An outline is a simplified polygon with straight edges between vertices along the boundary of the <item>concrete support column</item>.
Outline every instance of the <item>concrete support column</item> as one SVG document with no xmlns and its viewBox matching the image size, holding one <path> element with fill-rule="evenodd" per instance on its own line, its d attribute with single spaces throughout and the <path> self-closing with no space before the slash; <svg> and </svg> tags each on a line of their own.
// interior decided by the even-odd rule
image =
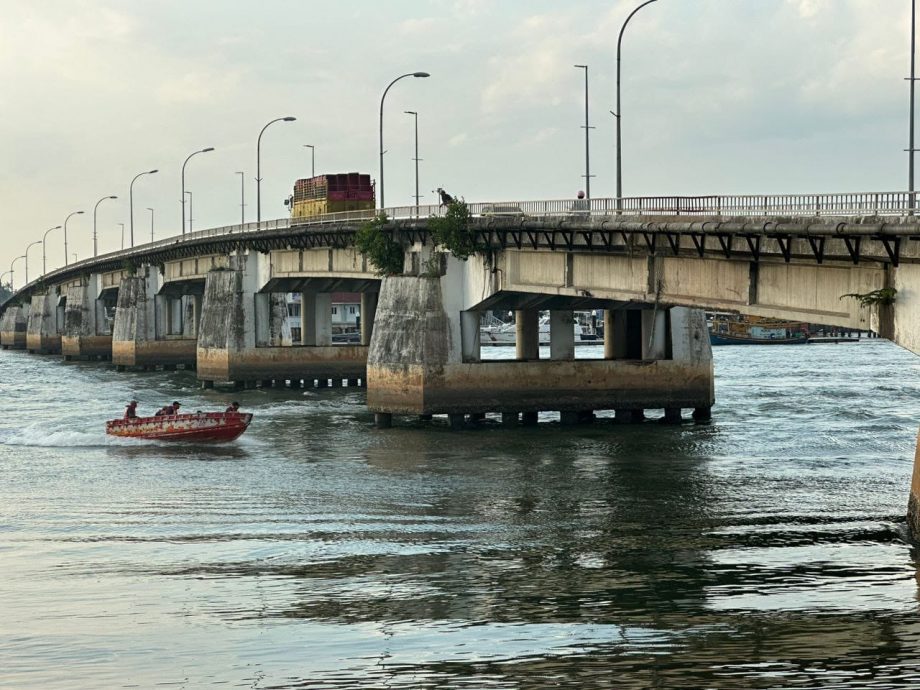
<svg viewBox="0 0 920 690">
<path fill-rule="evenodd" d="M 642 360 L 658 360 L 667 358 L 668 330 L 667 325 L 668 309 L 642 310 Z"/>
<path fill-rule="evenodd" d="M 100 310 L 96 307 L 99 303 L 97 289 L 98 285 L 97 276 L 90 276 L 83 284 L 67 286 L 64 291 L 66 300 L 61 341 L 61 350 L 66 359 L 81 359 L 110 358 L 112 353 L 112 335 L 99 335 L 97 320 Z"/>
<path fill-rule="evenodd" d="M 550 314 L 550 360 L 572 360 L 575 356 L 574 317 L 572 311 L 564 311 L 552 310 Z"/>
<path fill-rule="evenodd" d="M 372 335 L 376 315 L 379 293 L 366 292 L 361 294 L 360 313 L 360 328 L 361 345 L 369 346 Z"/>
<path fill-rule="evenodd" d="M 332 345 L 331 293 L 303 292 L 301 298 L 301 322 L 302 344 L 306 346 L 314 346 L 323 347 Z"/>
<path fill-rule="evenodd" d="M 627 338 L 628 333 L 627 314 L 626 309 L 605 309 L 604 314 L 604 357 L 609 360 L 616 359 L 626 359 L 628 355 Z"/>
<path fill-rule="evenodd" d="M 534 309 L 516 310 L 516 360 L 539 360 L 539 320 L 538 311 Z"/>
<path fill-rule="evenodd" d="M 907 520 L 909 532 L 912 539 L 916 541 L 920 541 L 920 433 L 918 433 L 917 443 L 913 468 L 911 488 L 908 503 L 908 511 Z"/>
<path fill-rule="evenodd" d="M 61 341 L 58 305 L 59 295 L 52 291 L 43 295 L 36 295 L 32 297 L 26 335 L 26 346 L 29 352 L 40 354 L 61 354 Z"/>
<path fill-rule="evenodd" d="M 481 351 L 480 324 L 481 316 L 479 311 L 463 311 L 460 315 L 461 337 L 461 356 L 463 362 L 481 362 Z"/>
<path fill-rule="evenodd" d="M 0 345 L 5 349 L 26 349 L 26 337 L 30 307 L 28 304 L 23 306 L 10 306 L 5 310 L 2 321 L 0 321 Z"/>
<path fill-rule="evenodd" d="M 158 366 L 174 366 L 180 364 L 187 367 L 195 366 L 196 359 L 196 340 L 189 338 L 167 338 L 168 328 L 168 297 L 158 294 L 162 279 L 157 268 L 146 266 L 141 268 L 137 275 L 125 277 L 120 283 L 112 336 L 112 361 L 116 366 L 150 368 Z"/>
</svg>

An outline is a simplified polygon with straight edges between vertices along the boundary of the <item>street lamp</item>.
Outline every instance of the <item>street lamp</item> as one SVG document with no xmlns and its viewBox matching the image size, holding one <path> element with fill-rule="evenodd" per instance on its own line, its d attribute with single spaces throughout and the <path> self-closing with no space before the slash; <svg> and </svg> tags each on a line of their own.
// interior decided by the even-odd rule
<svg viewBox="0 0 920 690">
<path fill-rule="evenodd" d="M 27 246 L 25 253 L 25 273 L 26 285 L 29 281 L 28 276 L 28 252 L 31 247 L 43 243 L 39 240 L 31 243 Z"/>
<path fill-rule="evenodd" d="M 12 260 L 11 265 L 10 272 L 11 276 L 10 281 L 11 288 L 14 280 L 14 274 L 13 267 L 16 261 L 20 259 L 24 259 L 28 258 L 24 255 L 16 257 Z"/>
<path fill-rule="evenodd" d="M 914 121 L 915 69 L 916 25 L 916 0 L 911 0 L 910 64 L 910 75 L 909 80 L 910 84 L 909 95 L 910 100 L 909 109 L 909 144 L 907 150 L 909 154 L 908 187 L 908 206 L 910 215 L 913 215 L 915 205 L 914 190 L 914 153 L 916 152 L 914 134 Z"/>
<path fill-rule="evenodd" d="M 63 225 L 64 235 L 65 265 L 69 264 L 68 263 L 68 253 L 67 230 L 67 223 L 71 217 L 75 215 L 79 215 L 85 213 L 81 210 L 70 213 L 66 218 Z"/>
<path fill-rule="evenodd" d="M 588 86 L 588 65 L 574 65 L 575 68 L 584 69 L 585 77 L 585 122 L 584 126 L 585 132 L 585 178 L 586 182 L 585 193 L 586 199 L 591 199 L 590 184 L 590 180 L 591 176 L 590 171 L 589 134 L 590 127 L 589 122 L 589 109 Z"/>
<path fill-rule="evenodd" d="M 260 148 L 262 135 L 267 127 L 276 122 L 282 121 L 287 122 L 295 121 L 297 119 L 292 116 L 285 116 L 287 117 L 277 118 L 267 123 L 260 132 L 257 142 L 257 175 L 256 179 L 257 185 L 257 223 L 260 223 L 261 219 L 260 186 L 261 181 L 260 172 Z"/>
<path fill-rule="evenodd" d="M 241 176 L 241 205 L 241 225 L 245 225 L 245 202 L 244 179 L 244 171 L 238 171 L 234 174 L 237 174 Z"/>
<path fill-rule="evenodd" d="M 151 230 L 151 244 L 154 240 L 154 209 L 150 207 L 146 207 L 151 213 L 150 221 L 151 225 L 150 224 Z"/>
<path fill-rule="evenodd" d="M 311 177 L 315 177 L 315 145 L 305 144 L 304 147 L 311 149 Z"/>
<path fill-rule="evenodd" d="M 181 179 L 182 195 L 181 199 L 182 211 L 182 234 L 185 234 L 185 167 L 189 160 L 194 156 L 200 153 L 204 153 L 214 151 L 214 147 L 208 147 L 194 152 L 186 158 L 182 166 Z"/>
<path fill-rule="evenodd" d="M 47 272 L 46 265 L 46 256 L 45 241 L 48 234 L 52 231 L 63 227 L 59 225 L 53 227 L 49 229 L 44 233 L 42 241 L 43 263 L 43 269 L 42 273 L 44 276 Z"/>
<path fill-rule="evenodd" d="M 426 78 L 431 75 L 426 72 L 414 72 L 401 75 L 390 82 L 384 91 L 380 101 L 379 124 L 379 158 L 380 162 L 379 169 L 380 203 L 380 208 L 384 208 L 384 169 L 383 158 L 384 154 L 383 141 L 383 122 L 384 104 L 385 98 L 389 90 L 394 84 L 400 80 L 409 77 Z"/>
<path fill-rule="evenodd" d="M 622 210 L 622 167 L 621 162 L 622 158 L 621 153 L 622 148 L 621 143 L 621 102 L 620 98 L 621 64 L 621 47 L 623 34 L 629 21 L 638 11 L 656 0 L 646 0 L 632 11 L 627 17 L 620 30 L 617 45 L 616 101 L 616 112 L 611 111 L 616 119 L 616 145 L 617 149 L 616 168 L 616 184 L 617 206 L 618 210 Z"/>
<path fill-rule="evenodd" d="M 183 196 L 187 195 L 189 197 L 188 201 L 189 207 L 189 233 L 193 232 L 192 231 L 193 217 L 193 203 L 192 205 L 193 197 L 193 193 L 190 191 L 185 191 Z"/>
<path fill-rule="evenodd" d="M 411 114 L 414 118 L 414 145 L 415 143 L 414 152 L 415 154 L 413 159 L 415 163 L 415 199 L 416 213 L 418 213 L 418 208 L 420 203 L 419 184 L 419 166 L 418 145 L 418 113 L 415 111 L 404 111 L 405 114 Z"/>
<path fill-rule="evenodd" d="M 136 180 L 143 175 L 154 174 L 158 172 L 157 168 L 152 170 L 138 173 L 132 180 L 129 186 L 129 212 L 130 216 L 129 220 L 130 224 L 130 244 L 133 249 L 134 245 L 133 200 L 133 186 Z"/>
<path fill-rule="evenodd" d="M 93 253 L 93 257 L 97 256 L 97 226 L 96 222 L 97 216 L 97 209 L 99 204 L 103 201 L 109 199 L 117 199 L 117 196 L 109 196 L 103 197 L 97 201 L 94 207 L 93 214 L 93 244 L 94 248 Z"/>
</svg>

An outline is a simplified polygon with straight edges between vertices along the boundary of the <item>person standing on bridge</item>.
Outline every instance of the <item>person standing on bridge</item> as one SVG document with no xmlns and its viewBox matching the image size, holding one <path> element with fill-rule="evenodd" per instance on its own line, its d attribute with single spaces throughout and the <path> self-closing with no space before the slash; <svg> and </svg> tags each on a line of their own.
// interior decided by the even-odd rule
<svg viewBox="0 0 920 690">
<path fill-rule="evenodd" d="M 585 197 L 585 191 L 579 190 L 577 194 L 577 197 L 572 207 L 572 211 L 574 211 L 576 216 L 588 216 L 590 209 L 589 201 Z"/>
</svg>

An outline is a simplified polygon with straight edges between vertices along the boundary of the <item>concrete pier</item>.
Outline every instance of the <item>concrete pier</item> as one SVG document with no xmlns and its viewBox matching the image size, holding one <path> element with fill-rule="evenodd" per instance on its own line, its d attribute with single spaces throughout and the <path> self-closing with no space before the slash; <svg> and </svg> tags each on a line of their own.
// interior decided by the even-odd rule
<svg viewBox="0 0 920 690">
<path fill-rule="evenodd" d="M 168 327 L 170 312 L 166 298 L 158 294 L 162 278 L 155 267 L 141 267 L 140 274 L 123 278 L 118 293 L 117 305 L 112 335 L 112 361 L 117 367 L 134 368 L 146 368 L 182 365 L 186 367 L 194 367 L 196 362 L 196 339 L 183 333 L 171 334 Z M 192 326 L 197 327 L 193 320 Z"/>
<path fill-rule="evenodd" d="M 30 305 L 24 306 L 11 306 L 6 309 L 0 322 L 0 345 L 4 349 L 26 349 L 26 338 Z"/>
<path fill-rule="evenodd" d="M 916 446 L 911 485 L 908 503 L 907 523 L 909 532 L 914 541 L 920 542 L 920 432 L 918 432 L 917 444 Z"/>
<path fill-rule="evenodd" d="M 368 406 L 373 413 L 416 415 L 434 414 L 465 415 L 490 412 L 502 413 L 509 424 L 521 413 L 524 425 L 533 423 L 539 411 L 560 411 L 565 423 L 577 423 L 596 410 L 633 410 L 632 419 L 646 409 L 668 410 L 668 420 L 675 420 L 681 408 L 709 410 L 714 401 L 713 368 L 704 315 L 702 311 L 683 308 L 635 310 L 636 315 L 623 318 L 626 326 L 622 350 L 644 350 L 637 359 L 575 360 L 571 337 L 571 317 L 556 316 L 557 342 L 554 348 L 551 329 L 551 359 L 540 361 L 533 345 L 537 342 L 536 314 L 524 309 L 518 313 L 518 360 L 479 361 L 464 354 L 464 321 L 461 317 L 459 290 L 441 290 L 447 276 L 387 277 L 382 284 L 375 332 L 368 359 Z"/>
<path fill-rule="evenodd" d="M 100 276 L 91 276 L 84 281 L 66 287 L 63 292 L 66 298 L 63 329 L 61 340 L 61 349 L 65 359 L 112 359 L 112 340 L 111 325 L 107 317 L 107 308 L 112 309 L 116 306 L 117 291 L 113 290 L 101 296 L 99 290 Z"/>
<path fill-rule="evenodd" d="M 61 329 L 63 322 L 64 298 L 54 290 L 47 293 L 32 297 L 26 334 L 26 347 L 29 352 L 35 354 L 61 354 Z"/>
<path fill-rule="evenodd" d="M 258 292 L 268 269 L 259 266 L 260 255 L 253 253 L 233 257 L 229 269 L 209 271 L 206 281 L 197 351 L 198 379 L 207 382 L 232 382 L 238 385 L 268 380 L 291 380 L 293 386 L 303 380 L 309 386 L 326 387 L 330 379 L 337 381 L 364 379 L 368 347 L 359 345 L 332 345 L 330 294 L 303 290 L 301 305 L 301 340 L 296 344 L 284 345 L 283 322 L 287 312 L 284 294 Z"/>
</svg>

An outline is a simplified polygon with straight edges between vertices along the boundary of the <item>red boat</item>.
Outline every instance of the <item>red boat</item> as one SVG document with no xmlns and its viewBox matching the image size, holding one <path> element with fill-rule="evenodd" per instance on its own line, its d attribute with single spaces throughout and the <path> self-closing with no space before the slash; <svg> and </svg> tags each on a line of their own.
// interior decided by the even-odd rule
<svg viewBox="0 0 920 690">
<path fill-rule="evenodd" d="M 229 442 L 239 437 L 249 427 L 253 414 L 234 412 L 206 413 L 198 413 L 111 420 L 106 423 L 106 433 L 114 436 L 153 440 L 188 442 Z"/>
</svg>

